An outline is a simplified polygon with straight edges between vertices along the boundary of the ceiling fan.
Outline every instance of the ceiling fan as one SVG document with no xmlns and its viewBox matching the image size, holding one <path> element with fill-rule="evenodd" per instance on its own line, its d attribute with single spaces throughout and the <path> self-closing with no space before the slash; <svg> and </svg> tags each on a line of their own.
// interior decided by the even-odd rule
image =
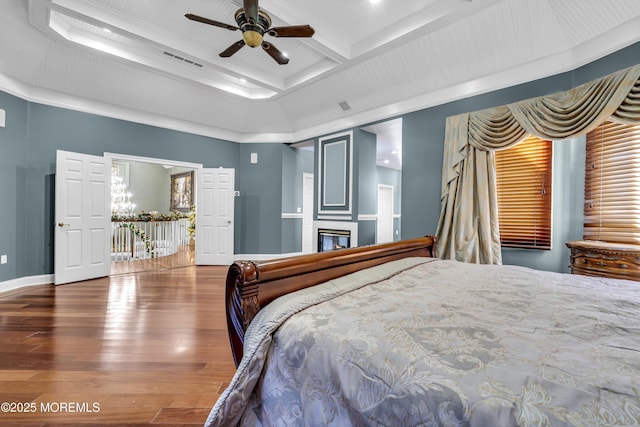
<svg viewBox="0 0 640 427">
<path fill-rule="evenodd" d="M 274 37 L 312 37 L 315 31 L 311 26 L 305 25 L 274 27 L 271 27 L 272 23 L 271 19 L 267 13 L 258 7 L 258 0 L 243 0 L 243 8 L 238 9 L 235 13 L 236 26 L 213 20 L 189 13 L 185 14 L 185 17 L 191 20 L 223 28 L 234 31 L 237 30 L 242 30 L 243 39 L 236 42 L 220 53 L 219 56 L 224 57 L 230 57 L 245 45 L 255 48 L 259 46 L 277 62 L 282 65 L 289 63 L 289 58 L 271 43 L 263 40 L 264 33 Z"/>
</svg>

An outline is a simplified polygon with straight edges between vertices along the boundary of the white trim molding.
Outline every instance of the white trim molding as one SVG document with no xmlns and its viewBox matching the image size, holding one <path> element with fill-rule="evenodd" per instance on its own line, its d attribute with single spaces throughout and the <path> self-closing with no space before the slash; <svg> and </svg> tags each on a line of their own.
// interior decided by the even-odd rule
<svg viewBox="0 0 640 427">
<path fill-rule="evenodd" d="M 282 219 L 301 219 L 303 218 L 303 214 L 301 213 L 282 213 L 281 216 Z"/>
<path fill-rule="evenodd" d="M 342 216 L 336 215 L 318 215 L 316 220 L 325 220 L 346 221 L 351 221 L 353 216 L 349 215 Z"/>
<path fill-rule="evenodd" d="M 359 222 L 360 221 L 376 221 L 378 217 L 377 214 L 359 214 L 357 218 Z"/>
<path fill-rule="evenodd" d="M 154 158 L 139 156 L 121 154 L 108 152 L 104 152 L 103 155 L 106 158 L 111 158 L 112 162 L 120 160 L 125 161 L 129 161 L 167 165 L 175 167 L 184 167 L 188 168 L 199 169 L 203 168 L 203 164 L 164 159 Z"/>
<path fill-rule="evenodd" d="M 28 276 L 6 281 L 0 283 L 0 293 L 4 292 L 11 291 L 32 286 L 43 285 L 53 285 L 54 279 L 53 274 L 48 274 L 46 275 L 32 276 Z"/>
<path fill-rule="evenodd" d="M 317 180 L 318 205 L 317 206 L 318 214 L 347 215 L 352 215 L 353 185 L 353 131 L 349 130 L 320 138 L 318 142 L 318 170 L 321 178 Z M 337 186 L 335 182 L 330 185 L 327 182 L 328 173 L 327 166 L 329 163 L 342 166 L 342 177 L 332 176 L 332 179 L 341 178 L 341 185 Z M 328 162 L 326 159 L 327 155 L 327 147 L 335 148 L 342 144 L 342 158 L 333 159 L 337 161 Z M 337 188 L 338 186 L 342 192 L 342 200 L 337 202 L 333 201 L 329 202 L 326 193 L 327 188 Z"/>
</svg>

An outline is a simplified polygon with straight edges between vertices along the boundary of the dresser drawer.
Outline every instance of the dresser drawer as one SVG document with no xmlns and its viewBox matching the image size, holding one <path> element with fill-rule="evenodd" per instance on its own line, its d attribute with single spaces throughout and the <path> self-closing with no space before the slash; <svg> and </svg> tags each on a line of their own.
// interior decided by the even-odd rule
<svg viewBox="0 0 640 427">
<path fill-rule="evenodd" d="M 586 241 L 582 242 L 570 242 L 566 244 L 571 250 L 570 266 L 572 274 L 581 274 L 595 276 L 609 277 L 640 281 L 640 247 L 636 247 L 631 245 L 613 245 L 600 242 L 595 242 Z"/>
<path fill-rule="evenodd" d="M 626 271 L 639 271 L 640 266 L 633 260 L 628 260 L 624 258 L 611 258 L 593 257 L 587 254 L 577 254 L 575 257 L 574 264 L 586 268 L 606 271 L 612 269 Z"/>
</svg>

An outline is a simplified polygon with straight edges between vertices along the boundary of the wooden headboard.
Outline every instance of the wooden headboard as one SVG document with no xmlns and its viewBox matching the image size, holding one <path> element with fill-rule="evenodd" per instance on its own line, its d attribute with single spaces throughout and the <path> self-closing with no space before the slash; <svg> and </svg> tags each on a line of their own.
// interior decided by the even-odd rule
<svg viewBox="0 0 640 427">
<path fill-rule="evenodd" d="M 291 257 L 262 262 L 238 261 L 231 265 L 227 273 L 225 298 L 228 332 L 233 355 L 237 367 L 243 355 L 244 333 L 258 311 L 278 297 L 294 291 L 313 286 L 344 275 L 387 262 L 407 257 L 436 257 L 436 240 L 433 235 L 419 238 L 390 243 L 352 248 Z"/>
</svg>

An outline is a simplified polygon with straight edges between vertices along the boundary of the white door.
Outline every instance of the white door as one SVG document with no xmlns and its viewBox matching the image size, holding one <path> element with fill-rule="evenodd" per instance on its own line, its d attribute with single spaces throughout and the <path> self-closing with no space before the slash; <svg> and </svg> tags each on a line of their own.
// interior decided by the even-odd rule
<svg viewBox="0 0 640 427">
<path fill-rule="evenodd" d="M 234 252 L 234 182 L 235 170 L 222 168 L 203 168 L 197 170 L 196 229 L 195 247 L 196 253 L 196 265 L 229 265 L 233 262 Z"/>
<path fill-rule="evenodd" d="M 393 207 L 394 203 L 393 198 L 394 187 L 392 186 L 379 184 L 378 187 L 378 201 L 377 224 L 376 243 L 384 243 L 393 241 Z"/>
<path fill-rule="evenodd" d="M 110 272 L 110 162 L 101 157 L 58 150 L 56 157 L 54 259 L 55 284 L 60 284 L 107 276 Z"/>
<path fill-rule="evenodd" d="M 302 221 L 302 254 L 308 254 L 313 252 L 313 230 L 314 186 L 314 175 L 305 173 L 303 176 L 303 191 L 302 212 L 303 216 Z"/>
</svg>

